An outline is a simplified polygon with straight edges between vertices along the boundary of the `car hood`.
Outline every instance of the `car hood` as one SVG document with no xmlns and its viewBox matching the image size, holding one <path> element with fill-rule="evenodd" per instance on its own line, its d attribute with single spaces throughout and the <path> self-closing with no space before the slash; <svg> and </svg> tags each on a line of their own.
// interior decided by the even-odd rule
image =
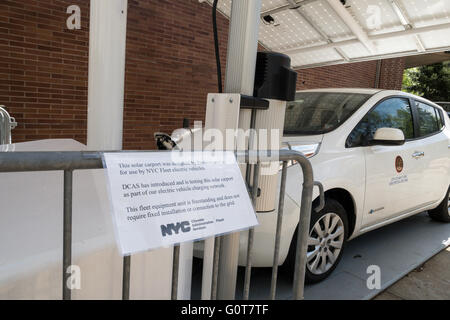
<svg viewBox="0 0 450 320">
<path fill-rule="evenodd" d="M 295 135 L 283 136 L 282 141 L 284 143 L 294 142 L 298 144 L 299 143 L 310 144 L 317 143 L 321 143 L 323 139 L 324 135 L 322 134 L 320 135 Z"/>
</svg>

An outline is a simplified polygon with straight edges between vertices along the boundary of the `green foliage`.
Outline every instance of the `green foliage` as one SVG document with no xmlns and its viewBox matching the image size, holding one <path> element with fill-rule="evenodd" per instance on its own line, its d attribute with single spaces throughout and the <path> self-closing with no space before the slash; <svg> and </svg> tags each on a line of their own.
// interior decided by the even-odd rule
<svg viewBox="0 0 450 320">
<path fill-rule="evenodd" d="M 442 63 L 418 67 L 405 70 L 403 80 L 403 90 L 423 97 L 433 101 L 450 101 L 450 61 Z"/>
</svg>

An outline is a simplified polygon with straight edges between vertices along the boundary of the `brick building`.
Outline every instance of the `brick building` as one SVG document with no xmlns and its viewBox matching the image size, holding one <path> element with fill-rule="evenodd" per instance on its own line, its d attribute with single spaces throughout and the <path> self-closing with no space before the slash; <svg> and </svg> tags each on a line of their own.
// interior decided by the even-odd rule
<svg viewBox="0 0 450 320">
<path fill-rule="evenodd" d="M 0 5 L 0 105 L 4 105 L 20 124 L 13 132 L 13 142 L 53 138 L 72 138 L 86 144 L 89 41 L 89 0 L 1 0 Z M 129 0 L 126 61 L 124 121 L 124 149 L 154 149 L 153 132 L 158 131 L 171 132 L 182 125 L 182 119 L 200 120 L 204 119 L 206 93 L 217 91 L 216 75 L 210 6 L 197 0 L 174 1 L 170 0 Z M 365 62 L 298 70 L 298 89 L 333 87 L 376 87 L 400 90 L 405 62 L 403 58 L 385 60 L 381 61 L 381 75 L 377 86 L 376 79 L 377 61 Z M 80 5 L 82 17 L 81 30 L 68 30 L 66 25 L 67 9 L 72 4 Z M 225 62 L 229 20 L 218 14 L 218 24 L 222 61 Z"/>
</svg>

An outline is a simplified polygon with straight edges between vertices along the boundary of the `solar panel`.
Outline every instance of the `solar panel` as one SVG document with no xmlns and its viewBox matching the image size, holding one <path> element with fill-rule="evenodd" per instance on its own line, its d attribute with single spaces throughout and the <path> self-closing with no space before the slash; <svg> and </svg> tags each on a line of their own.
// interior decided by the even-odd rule
<svg viewBox="0 0 450 320">
<path fill-rule="evenodd" d="M 450 50 L 450 1 L 444 0 L 303 0 L 262 0 L 261 19 L 259 30 L 259 41 L 266 49 L 288 54 L 291 58 L 293 66 L 297 68 L 305 68 L 326 65 L 337 64 L 446 51 Z M 230 16 L 232 0 L 221 0 L 218 7 L 225 16 Z"/>
</svg>

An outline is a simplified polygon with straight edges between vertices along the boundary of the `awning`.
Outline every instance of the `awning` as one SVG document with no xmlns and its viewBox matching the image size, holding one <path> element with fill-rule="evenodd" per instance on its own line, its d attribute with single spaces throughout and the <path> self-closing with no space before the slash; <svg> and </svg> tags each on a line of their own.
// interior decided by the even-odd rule
<svg viewBox="0 0 450 320">
<path fill-rule="evenodd" d="M 414 55 L 446 51 L 450 50 L 450 0 L 284 0 L 262 0 L 261 19 L 259 34 L 259 41 L 266 49 L 287 54 L 291 57 L 293 67 L 303 68 Z M 220 0 L 218 8 L 225 16 L 229 16 L 232 0 Z"/>
</svg>

